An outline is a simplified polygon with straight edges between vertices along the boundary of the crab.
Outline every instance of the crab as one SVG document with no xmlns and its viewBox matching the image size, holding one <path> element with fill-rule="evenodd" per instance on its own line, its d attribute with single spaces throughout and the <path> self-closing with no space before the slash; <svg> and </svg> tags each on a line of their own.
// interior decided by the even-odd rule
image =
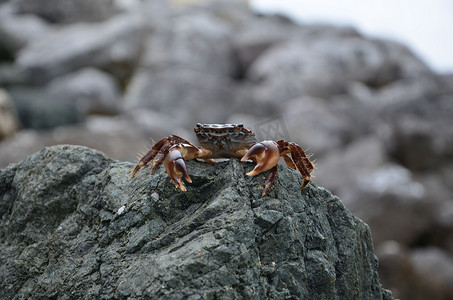
<svg viewBox="0 0 453 300">
<path fill-rule="evenodd" d="M 245 174 L 249 176 L 254 176 L 260 173 L 270 170 L 262 192 L 262 197 L 267 196 L 278 175 L 278 162 L 281 156 L 288 166 L 299 171 L 303 179 L 301 189 L 305 188 L 310 181 L 314 166 L 300 146 L 295 143 L 282 140 L 275 141 L 267 140 L 258 143 L 254 132 L 244 127 L 243 123 L 235 124 L 204 124 L 198 123 L 194 129 L 194 131 L 201 146 L 197 147 L 181 137 L 173 135 L 163 138 L 156 142 L 146 154 L 142 156 L 137 165 L 132 172 L 132 179 L 138 171 L 152 161 L 149 168 L 150 175 L 164 161 L 165 166 L 172 183 L 183 192 L 187 191 L 186 187 L 182 180 L 183 176 L 188 183 L 192 182 L 184 161 L 198 158 L 208 162 L 215 162 L 215 159 L 226 158 L 236 158 L 244 162 L 251 159 L 257 163 L 252 171 Z"/>
</svg>

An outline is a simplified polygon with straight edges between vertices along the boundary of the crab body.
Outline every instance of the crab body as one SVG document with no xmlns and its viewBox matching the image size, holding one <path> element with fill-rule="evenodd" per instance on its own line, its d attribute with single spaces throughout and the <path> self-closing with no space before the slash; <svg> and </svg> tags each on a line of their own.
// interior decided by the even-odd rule
<svg viewBox="0 0 453 300">
<path fill-rule="evenodd" d="M 211 151 L 209 158 L 242 158 L 249 148 L 257 142 L 254 132 L 245 128 L 242 124 L 203 124 L 198 123 L 194 130 L 198 140 L 202 148 Z"/>
<path fill-rule="evenodd" d="M 184 161 L 197 158 L 212 162 L 218 158 L 237 158 L 243 161 L 250 159 L 257 163 L 254 169 L 245 175 L 253 176 L 265 171 L 270 170 L 269 174 L 266 180 L 262 196 L 266 196 L 277 177 L 278 173 L 277 164 L 281 155 L 289 167 L 299 170 L 304 180 L 301 190 L 309 183 L 314 166 L 299 145 L 283 140 L 257 142 L 254 132 L 246 128 L 241 124 L 202 124 L 198 123 L 194 130 L 201 147 L 197 147 L 181 137 L 174 135 L 164 138 L 155 143 L 147 153 L 142 157 L 132 173 L 133 178 L 140 169 L 151 161 L 150 170 L 150 175 L 158 165 L 164 161 L 167 172 L 175 186 L 182 191 L 186 191 L 186 187 L 182 181 L 183 176 L 187 182 L 192 183 Z"/>
</svg>

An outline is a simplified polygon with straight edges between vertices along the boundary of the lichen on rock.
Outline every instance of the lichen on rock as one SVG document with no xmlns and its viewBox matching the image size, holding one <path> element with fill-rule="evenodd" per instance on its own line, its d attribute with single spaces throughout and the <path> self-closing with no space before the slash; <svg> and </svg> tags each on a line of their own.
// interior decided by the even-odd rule
<svg viewBox="0 0 453 300">
<path fill-rule="evenodd" d="M 85 147 L 63 145 L 46 148 L 23 161 L 0 170 L 0 247 L 2 255 L 0 269 L 0 294 L 10 299 L 40 298 L 157 299 L 392 299 L 391 293 L 382 288 L 377 272 L 377 263 L 368 226 L 350 213 L 338 198 L 313 182 L 303 190 L 298 189 L 302 180 L 298 174 L 285 166 L 280 167 L 279 177 L 268 197 L 260 198 L 264 176 L 247 177 L 243 175 L 254 166 L 234 159 L 216 163 L 189 161 L 187 165 L 193 181 L 185 194 L 175 189 L 161 165 L 151 177 L 145 170 L 133 179 L 129 177 L 133 164 L 108 159 L 100 152 Z"/>
</svg>

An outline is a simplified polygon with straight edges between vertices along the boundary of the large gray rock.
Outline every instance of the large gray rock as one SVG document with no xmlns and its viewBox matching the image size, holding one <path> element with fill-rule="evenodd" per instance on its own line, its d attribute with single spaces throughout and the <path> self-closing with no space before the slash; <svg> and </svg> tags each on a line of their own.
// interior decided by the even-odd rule
<svg viewBox="0 0 453 300">
<path fill-rule="evenodd" d="M 279 43 L 287 40 L 295 36 L 300 29 L 300 27 L 293 23 L 275 18 L 269 17 L 267 18 L 255 18 L 252 22 L 248 22 L 247 25 L 243 25 L 239 31 L 234 35 L 232 36 L 234 48 L 236 53 L 241 73 L 245 74 L 252 63 L 265 51 L 271 47 Z M 253 18 L 250 15 L 248 19 Z"/>
<path fill-rule="evenodd" d="M 7 88 L 13 86 L 21 85 L 25 85 L 29 84 L 28 75 L 24 72 L 14 64 L 10 63 L 2 63 L 4 64 L 0 64 L 0 86 Z"/>
<path fill-rule="evenodd" d="M 107 159 L 102 153 L 79 146 L 57 146 L 46 148 L 23 161 L 0 171 L 0 244 L 2 255 L 0 269 L 1 295 L 11 299 L 38 298 L 81 298 L 124 299 L 128 298 L 175 299 L 392 299 L 390 293 L 382 289 L 377 273 L 377 263 L 368 226 L 351 214 L 335 196 L 313 183 L 300 192 L 301 177 L 288 167 L 282 167 L 278 179 L 269 197 L 261 198 L 262 175 L 250 178 L 243 175 L 253 167 L 234 160 L 215 164 L 191 161 L 187 163 L 193 180 L 185 194 L 175 189 L 161 165 L 152 177 L 143 169 L 134 180 L 129 177 L 133 164 Z"/>
<path fill-rule="evenodd" d="M 194 69 L 181 66 L 175 66 L 171 67 L 167 67 L 161 70 L 147 69 L 138 71 L 134 76 L 125 94 L 125 105 L 127 110 L 146 108 L 161 112 L 164 114 L 173 116 L 172 121 L 167 125 L 176 126 L 182 126 L 190 128 L 199 122 L 206 123 L 220 123 L 225 122 L 227 118 L 236 108 L 234 96 L 234 86 L 231 81 L 227 78 L 219 76 L 214 76 Z"/>
<path fill-rule="evenodd" d="M 230 40 L 231 30 L 229 25 L 221 19 L 202 11 L 173 17 L 165 22 L 160 23 L 152 28 L 152 33 L 147 37 L 144 48 L 144 52 L 140 62 L 140 67 L 149 68 L 153 68 L 159 70 L 167 66 L 180 66 L 190 68 L 216 76 L 229 76 L 235 72 L 233 62 L 232 64 L 233 53 Z"/>
<path fill-rule="evenodd" d="M 275 101 L 280 102 L 306 95 L 328 98 L 334 95 L 345 93 L 348 85 L 352 81 L 362 82 L 372 86 L 381 86 L 401 78 L 411 78 L 425 74 L 430 74 L 429 68 L 405 47 L 401 45 L 387 41 L 372 40 L 356 35 L 345 36 L 342 32 L 336 33 L 334 29 L 331 35 L 305 36 L 277 44 L 266 51 L 256 59 L 247 72 L 247 77 L 253 84 L 254 98 L 263 101 L 271 102 Z"/>
<path fill-rule="evenodd" d="M 128 109 L 135 108 L 149 108 L 174 116 L 173 124 L 186 126 L 189 128 L 198 122 L 211 123 L 225 122 L 235 107 L 234 102 L 235 83 L 231 78 L 238 72 L 233 59 L 233 49 L 230 38 L 232 32 L 230 24 L 217 16 L 199 10 L 194 12 L 173 16 L 166 21 L 155 26 L 145 40 L 143 54 L 140 59 L 139 65 L 127 86 L 125 96 L 125 104 Z"/>
<path fill-rule="evenodd" d="M 191 127 L 169 127 L 168 124 L 172 124 L 172 118 L 154 111 L 139 109 L 115 117 L 94 115 L 87 116 L 86 122 L 37 131 L 30 129 L 20 131 L 6 139 L 0 141 L 0 169 L 19 161 L 47 146 L 62 144 L 82 145 L 99 150 L 109 156 L 120 160 L 133 161 L 137 159 L 138 153 L 142 153 L 149 148 L 152 142 L 151 137 L 156 140 L 174 133 L 196 143 L 196 139 Z"/>
<path fill-rule="evenodd" d="M 46 19 L 51 22 L 58 23 L 68 23 L 86 21 L 91 22 L 104 20 L 112 16 L 115 11 L 114 0 L 100 0 L 96 1 L 86 0 L 71 0 L 61 1 L 37 0 L 33 1 L 21 0 L 11 0 L 16 12 L 23 14 L 34 14 Z"/>
<path fill-rule="evenodd" d="M 87 66 L 102 67 L 110 71 L 120 78 L 134 66 L 140 51 L 143 26 L 143 19 L 137 14 L 131 13 L 117 16 L 102 23 L 79 23 L 53 30 L 40 38 L 30 43 L 19 52 L 16 61 L 19 66 L 31 74 L 31 79 L 38 84 L 43 84 L 54 78 Z"/>
<path fill-rule="evenodd" d="M 26 45 L 34 40 L 38 39 L 49 32 L 51 28 L 48 24 L 38 17 L 33 15 L 18 15 L 3 13 L 0 12 L 0 43 L 13 54 Z"/>
<path fill-rule="evenodd" d="M 431 280 L 435 282 L 440 286 L 446 288 L 448 291 L 449 297 L 453 297 L 453 257 L 450 253 L 439 248 L 433 247 L 428 247 L 423 249 L 419 249 L 412 252 L 410 257 L 414 265 L 416 270 L 421 274 L 429 274 Z"/>
<path fill-rule="evenodd" d="M 426 249 L 417 249 L 409 250 L 402 245 L 394 241 L 387 241 L 375 249 L 379 257 L 381 279 L 385 287 L 390 287 L 393 292 L 393 296 L 398 299 L 424 300 L 427 299 L 453 299 L 451 280 L 451 276 L 452 260 L 447 253 L 435 247 L 429 247 Z"/>
<path fill-rule="evenodd" d="M 84 118 L 84 114 L 79 111 L 75 103 L 63 102 L 46 92 L 35 88 L 20 87 L 16 87 L 9 90 L 12 99 L 21 123 L 24 128 L 44 129 L 81 122 Z"/>
<path fill-rule="evenodd" d="M 452 163 L 453 151 L 453 129 L 450 125 L 453 112 L 453 92 L 451 88 L 453 80 L 442 76 L 437 76 L 429 78 L 421 78 L 417 80 L 398 82 L 381 92 L 381 100 L 391 99 L 383 108 L 381 112 L 386 123 L 390 124 L 393 130 L 388 143 L 389 152 L 406 167 L 414 171 L 427 171 L 442 168 L 448 162 Z"/>
<path fill-rule="evenodd" d="M 117 114 L 120 110 L 121 103 L 120 100 L 120 89 L 118 83 L 113 77 L 106 73 L 94 68 L 85 68 L 76 72 L 59 77 L 51 81 L 47 87 L 47 91 L 53 96 L 63 102 L 67 102 L 71 105 L 75 105 L 79 111 L 85 114 Z"/>
</svg>

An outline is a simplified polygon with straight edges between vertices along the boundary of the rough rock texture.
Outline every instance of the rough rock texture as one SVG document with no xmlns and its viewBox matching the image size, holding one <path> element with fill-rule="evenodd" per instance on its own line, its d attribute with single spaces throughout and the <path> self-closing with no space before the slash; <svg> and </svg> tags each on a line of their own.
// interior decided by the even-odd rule
<svg viewBox="0 0 453 300">
<path fill-rule="evenodd" d="M 242 122 L 262 139 L 286 139 L 297 143 L 310 152 L 317 164 L 316 181 L 340 197 L 347 208 L 371 227 L 374 245 L 381 263 L 379 270 L 384 287 L 390 288 L 397 299 L 453 299 L 453 289 L 442 288 L 452 281 L 445 271 L 432 276 L 423 270 L 437 270 L 438 261 L 453 262 L 453 79 L 453 74 L 436 74 L 410 49 L 396 42 L 368 37 L 351 27 L 338 27 L 308 22 L 297 23 L 282 15 L 265 15 L 254 12 L 242 1 L 221 0 L 185 1 L 195 3 L 189 6 L 171 5 L 179 0 L 126 1 L 114 0 L 122 5 L 112 13 L 112 1 L 0 0 L 0 86 L 7 92 L 21 123 L 17 133 L 0 140 L 0 168 L 20 161 L 46 146 L 58 144 L 76 144 L 98 149 L 115 159 L 131 161 L 153 141 L 173 133 L 194 141 L 192 129 L 196 123 Z M 422 269 L 411 258 L 426 256 Z"/>
<path fill-rule="evenodd" d="M 390 293 L 382 289 L 377 273 L 377 263 L 368 226 L 351 214 L 337 197 L 313 183 L 301 192 L 299 186 L 301 179 L 293 170 L 282 166 L 278 181 L 268 198 L 260 198 L 262 176 L 250 178 L 243 175 L 253 167 L 234 160 L 214 164 L 191 161 L 187 164 L 193 180 L 186 194 L 175 190 L 161 166 L 152 177 L 142 170 L 134 180 L 130 178 L 131 164 L 108 159 L 101 153 L 81 146 L 53 146 L 32 155 L 22 162 L 0 170 L 0 220 L 1 260 L 0 268 L 1 296 L 9 299 L 50 298 L 131 299 L 135 298 L 172 299 L 392 299 Z"/>
</svg>

